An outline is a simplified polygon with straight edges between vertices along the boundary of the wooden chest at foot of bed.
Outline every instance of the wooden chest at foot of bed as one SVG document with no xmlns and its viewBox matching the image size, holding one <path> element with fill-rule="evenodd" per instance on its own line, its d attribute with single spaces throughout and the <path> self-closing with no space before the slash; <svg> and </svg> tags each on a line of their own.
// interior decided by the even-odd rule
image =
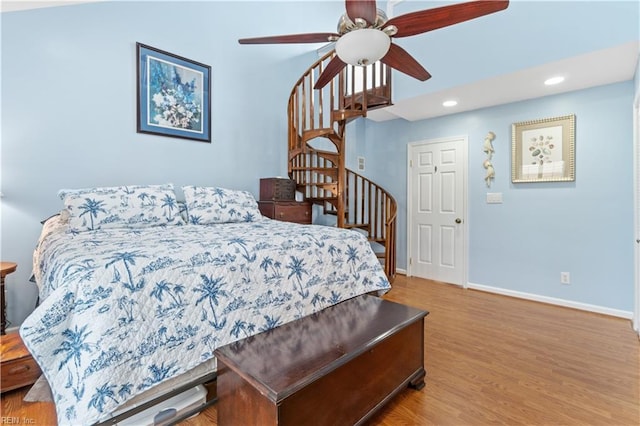
<svg viewBox="0 0 640 426">
<path fill-rule="evenodd" d="M 420 389 L 424 386 L 424 319 L 428 312 L 391 302 L 372 296 L 360 296 L 266 332 L 224 346 L 214 351 L 218 361 L 218 425 L 293 425 L 312 424 L 316 425 L 361 424 L 370 417 L 396 394 L 408 386 Z"/>
</svg>

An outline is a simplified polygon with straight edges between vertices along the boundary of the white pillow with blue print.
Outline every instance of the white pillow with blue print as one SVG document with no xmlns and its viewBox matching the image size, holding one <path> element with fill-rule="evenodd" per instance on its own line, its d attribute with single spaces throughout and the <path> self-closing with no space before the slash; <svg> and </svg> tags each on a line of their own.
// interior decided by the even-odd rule
<svg viewBox="0 0 640 426">
<path fill-rule="evenodd" d="M 163 185 L 139 185 L 68 190 L 62 190 L 58 193 L 69 215 L 69 229 L 73 232 L 79 232 L 110 228 L 134 228 L 169 225 L 184 225 L 180 212 L 172 183 Z"/>
<path fill-rule="evenodd" d="M 262 218 L 256 201 L 252 194 L 247 191 L 236 190 L 214 187 L 184 186 L 182 188 L 185 198 L 188 216 L 188 223 L 193 224 L 212 224 L 246 222 L 258 221 Z"/>
</svg>

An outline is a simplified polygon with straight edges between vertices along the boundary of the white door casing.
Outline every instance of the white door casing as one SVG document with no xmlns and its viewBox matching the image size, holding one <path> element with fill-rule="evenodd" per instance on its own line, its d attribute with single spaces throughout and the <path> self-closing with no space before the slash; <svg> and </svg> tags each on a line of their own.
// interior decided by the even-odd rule
<svg viewBox="0 0 640 426">
<path fill-rule="evenodd" d="M 453 137 L 409 143 L 408 147 L 407 210 L 407 230 L 408 256 L 407 275 L 420 277 L 465 286 L 467 282 L 466 193 L 466 175 L 468 142 L 466 136 Z"/>
<path fill-rule="evenodd" d="M 633 327 L 640 338 L 640 93 L 639 91 L 634 100 L 633 114 L 634 136 L 634 210 L 635 243 L 634 248 L 634 271 L 635 269 L 634 289 L 635 293 L 633 323 Z"/>
</svg>

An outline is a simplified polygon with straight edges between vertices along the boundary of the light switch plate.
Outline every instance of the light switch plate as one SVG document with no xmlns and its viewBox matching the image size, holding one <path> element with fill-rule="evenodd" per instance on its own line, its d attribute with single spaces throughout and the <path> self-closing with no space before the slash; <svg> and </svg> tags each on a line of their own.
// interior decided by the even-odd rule
<svg viewBox="0 0 640 426">
<path fill-rule="evenodd" d="M 486 202 L 489 204 L 501 204 L 503 201 L 502 193 L 487 193 L 486 196 Z"/>
</svg>

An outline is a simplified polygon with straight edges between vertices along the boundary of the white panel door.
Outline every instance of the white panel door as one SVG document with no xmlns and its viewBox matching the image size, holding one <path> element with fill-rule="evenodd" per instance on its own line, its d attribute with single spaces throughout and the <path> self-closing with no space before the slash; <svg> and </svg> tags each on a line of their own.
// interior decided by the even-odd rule
<svg viewBox="0 0 640 426">
<path fill-rule="evenodd" d="M 408 228 L 409 256 L 408 275 L 421 277 L 460 285 L 464 284 L 466 272 L 465 255 L 465 200 L 466 138 L 459 137 L 430 142 L 411 144 L 409 148 L 408 205 Z"/>
</svg>

